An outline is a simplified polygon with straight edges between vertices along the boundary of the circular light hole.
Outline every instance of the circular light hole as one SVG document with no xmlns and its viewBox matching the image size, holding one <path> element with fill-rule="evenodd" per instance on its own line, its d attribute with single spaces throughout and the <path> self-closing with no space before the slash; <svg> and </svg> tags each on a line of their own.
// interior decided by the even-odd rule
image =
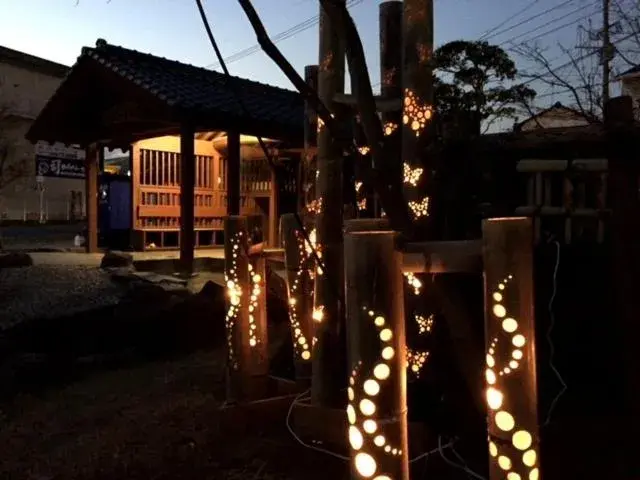
<svg viewBox="0 0 640 480">
<path fill-rule="evenodd" d="M 516 331 L 518 327 L 518 324 L 516 320 L 510 317 L 506 318 L 502 321 L 502 326 L 503 330 L 509 333 L 512 333 Z"/>
<path fill-rule="evenodd" d="M 500 430 L 507 432 L 512 430 L 515 426 L 515 422 L 513 416 L 509 412 L 503 411 L 498 411 L 495 416 L 495 420 L 496 424 Z"/>
<path fill-rule="evenodd" d="M 377 469 L 377 465 L 374 459 L 371 455 L 364 453 L 358 453 L 355 457 L 354 461 L 357 472 L 361 475 L 366 478 L 372 477 L 375 473 Z"/>
</svg>

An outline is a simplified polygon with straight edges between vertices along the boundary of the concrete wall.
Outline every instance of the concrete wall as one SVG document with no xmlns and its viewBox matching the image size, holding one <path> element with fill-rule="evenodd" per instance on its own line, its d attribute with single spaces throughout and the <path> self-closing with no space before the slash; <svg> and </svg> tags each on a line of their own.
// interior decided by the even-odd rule
<svg viewBox="0 0 640 480">
<path fill-rule="evenodd" d="M 25 176 L 3 188 L 0 192 L 0 217 L 7 219 L 18 220 L 25 218 L 38 219 L 41 212 L 40 194 L 36 189 L 34 146 L 24 138 L 28 128 L 63 80 L 61 77 L 45 74 L 30 68 L 22 67 L 0 61 L 0 140 L 9 146 L 9 162 L 24 165 Z M 50 219 L 63 220 L 68 217 L 71 204 L 72 191 L 81 193 L 77 198 L 84 198 L 84 179 L 46 178 L 42 202 L 42 213 Z"/>
</svg>

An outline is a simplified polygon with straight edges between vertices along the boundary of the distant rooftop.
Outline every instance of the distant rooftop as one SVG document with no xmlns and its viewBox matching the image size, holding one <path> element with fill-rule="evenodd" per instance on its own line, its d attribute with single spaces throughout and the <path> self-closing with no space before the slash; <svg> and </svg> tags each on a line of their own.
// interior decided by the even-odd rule
<svg viewBox="0 0 640 480">
<path fill-rule="evenodd" d="M 68 66 L 64 65 L 2 46 L 0 46 L 0 63 L 4 63 L 31 70 L 44 74 L 56 77 L 62 78 L 66 76 L 70 69 Z"/>
</svg>

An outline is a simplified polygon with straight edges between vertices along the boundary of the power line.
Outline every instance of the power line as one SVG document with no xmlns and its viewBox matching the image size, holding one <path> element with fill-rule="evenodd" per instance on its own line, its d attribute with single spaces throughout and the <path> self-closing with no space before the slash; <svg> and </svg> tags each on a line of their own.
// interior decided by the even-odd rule
<svg viewBox="0 0 640 480">
<path fill-rule="evenodd" d="M 566 0 L 558 5 L 549 8 L 537 14 L 527 18 L 516 24 L 512 26 L 494 33 L 486 38 L 484 39 L 493 38 L 513 30 L 518 27 L 528 23 L 538 18 L 543 17 L 554 11 L 562 8 L 572 3 L 577 0 Z"/>
<path fill-rule="evenodd" d="M 582 11 L 586 8 L 593 6 L 599 2 L 596 0 L 586 7 L 581 7 L 570 12 L 562 16 L 549 21 L 535 28 L 523 33 L 517 35 L 500 43 L 499 46 L 502 46 L 506 44 L 511 43 L 515 40 L 536 32 L 559 21 L 571 16 Z M 590 17 L 598 12 L 597 10 L 572 20 L 571 21 L 544 32 L 531 38 L 528 38 L 518 44 L 521 44 L 532 41 L 547 35 L 564 29 Z"/>
<path fill-rule="evenodd" d="M 571 16 L 585 8 L 586 7 L 581 7 L 553 20 L 549 21 L 526 32 L 514 36 L 498 44 L 498 46 L 502 46 L 512 42 L 517 39 L 530 34 L 537 32 L 543 28 L 557 22 L 558 21 Z M 543 32 L 533 37 L 526 39 L 513 46 L 515 47 L 523 45 L 526 43 L 548 35 L 564 29 L 592 16 L 596 11 L 593 12 L 551 29 Z M 518 25 L 523 25 L 536 18 L 540 18 L 540 13 L 533 16 L 520 22 Z M 372 87 L 378 87 L 382 82 L 378 82 L 372 85 Z M 499 32 L 484 39 L 491 38 L 500 34 Z M 588 6 L 592 6 L 598 3 L 598 0 L 596 0 Z M 570 3 L 576 0 L 570 0 L 564 4 Z M 546 11 L 553 10 L 558 7 L 555 7 Z M 513 51 L 513 47 L 507 50 Z M 502 31 L 505 32 L 510 29 L 506 29 Z M 482 38 L 477 39 L 481 40 Z"/>
<path fill-rule="evenodd" d="M 275 44 L 290 38 L 319 24 L 320 15 L 316 15 L 290 27 L 290 28 L 271 37 L 272 42 Z M 226 64 L 234 63 L 258 52 L 262 50 L 259 44 L 255 44 L 242 50 L 238 51 L 223 59 Z M 347 8 L 352 8 L 362 3 L 365 0 L 347 0 Z M 212 68 L 216 69 L 222 66 L 220 62 L 218 62 L 206 66 L 206 68 Z"/>
<path fill-rule="evenodd" d="M 514 14 L 510 16 L 494 27 L 488 30 L 479 37 L 479 40 L 483 40 L 490 35 L 500 28 L 504 27 L 508 23 L 521 15 L 537 4 L 541 0 L 534 0 L 528 4 L 523 8 Z"/>
</svg>

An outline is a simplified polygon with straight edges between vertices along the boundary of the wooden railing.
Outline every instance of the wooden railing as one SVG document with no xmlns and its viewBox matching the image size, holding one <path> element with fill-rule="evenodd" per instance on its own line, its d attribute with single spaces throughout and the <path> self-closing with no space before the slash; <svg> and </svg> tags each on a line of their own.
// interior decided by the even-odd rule
<svg viewBox="0 0 640 480">
<path fill-rule="evenodd" d="M 541 160 L 526 159 L 517 163 L 517 171 L 527 175 L 527 204 L 516 209 L 515 214 L 534 218 L 534 236 L 537 244 L 543 237 L 543 233 L 550 235 L 567 244 L 577 240 L 604 242 L 606 223 L 611 211 L 607 208 L 607 181 L 608 163 L 607 159 Z"/>
</svg>

